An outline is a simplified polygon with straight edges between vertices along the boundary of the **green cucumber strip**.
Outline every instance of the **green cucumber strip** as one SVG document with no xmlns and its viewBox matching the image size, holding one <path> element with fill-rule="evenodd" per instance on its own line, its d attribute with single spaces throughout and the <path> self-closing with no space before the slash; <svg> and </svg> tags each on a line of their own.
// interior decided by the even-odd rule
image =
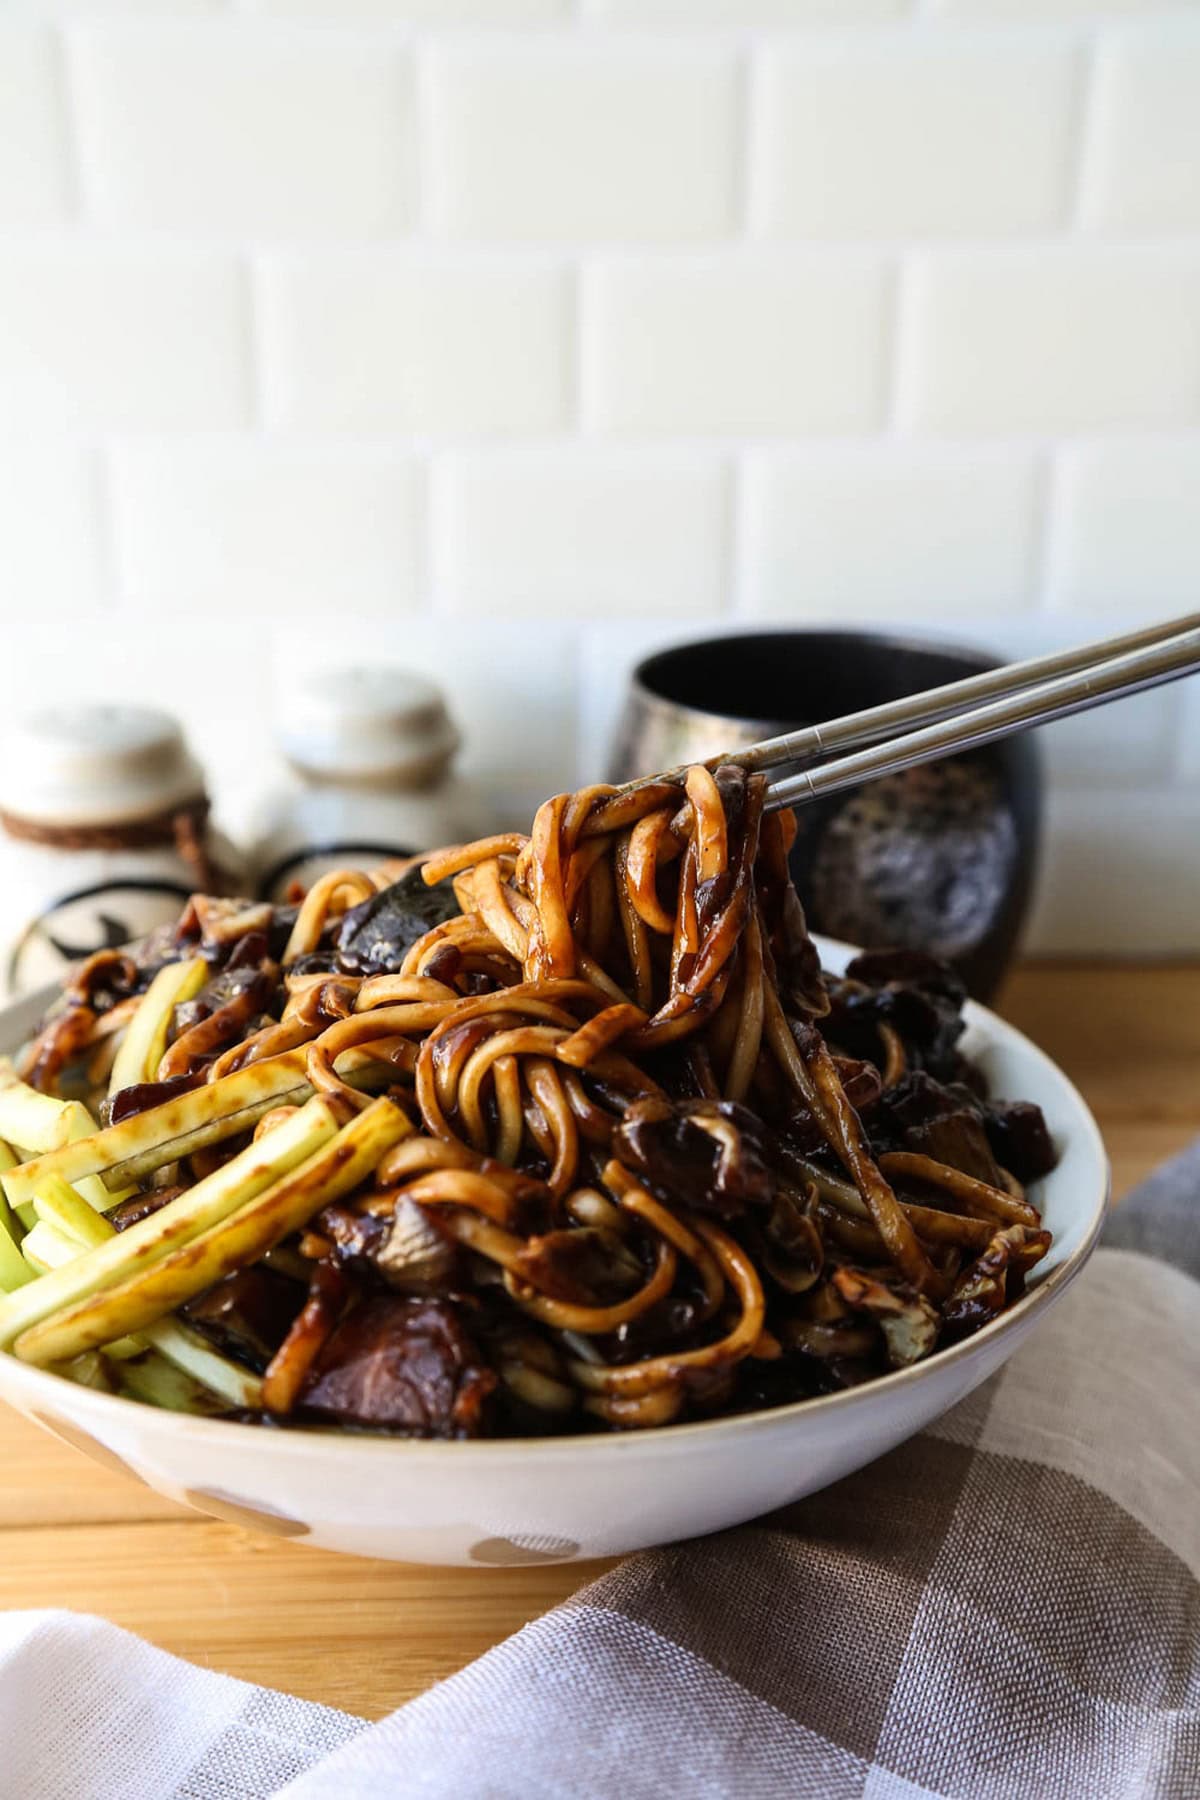
<svg viewBox="0 0 1200 1800">
<path fill-rule="evenodd" d="M 161 1209 L 21 1291 L 0 1297 L 0 1349 L 7 1347 L 19 1334 L 50 1315 L 168 1256 L 263 1192 L 334 1137 L 338 1126 L 328 1102 L 316 1097 L 299 1112 Z M 113 1331 L 109 1337 L 125 1336 L 124 1331 Z"/>
</svg>

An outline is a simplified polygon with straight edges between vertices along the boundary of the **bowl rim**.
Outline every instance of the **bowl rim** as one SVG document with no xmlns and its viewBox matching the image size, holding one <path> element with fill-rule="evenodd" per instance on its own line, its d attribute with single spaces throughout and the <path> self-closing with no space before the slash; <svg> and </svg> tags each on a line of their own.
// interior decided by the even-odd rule
<svg viewBox="0 0 1200 1800">
<path fill-rule="evenodd" d="M 1072 1112 L 1071 1138 L 1082 1143 L 1098 1180 L 1078 1243 L 1012 1306 L 969 1337 L 904 1368 L 891 1371 L 857 1387 L 797 1400 L 780 1406 L 626 1432 L 567 1433 L 553 1436 L 432 1440 L 356 1431 L 336 1426 L 266 1427 L 162 1409 L 66 1381 L 63 1377 L 0 1351 L 0 1400 L 9 1385 L 60 1396 L 68 1389 L 74 1408 L 105 1417 L 130 1419 L 131 1412 L 167 1435 L 199 1433 L 216 1454 L 222 1445 L 259 1446 L 268 1456 L 276 1449 L 287 1455 L 322 1454 L 331 1445 L 342 1445 L 347 1453 L 441 1462 L 445 1468 L 474 1455 L 496 1463 L 516 1453 L 523 1461 L 557 1462 L 578 1456 L 627 1455 L 650 1449 L 684 1453 L 700 1433 L 704 1442 L 735 1438 L 800 1419 L 849 1410 L 906 1390 L 953 1366 L 965 1367 L 986 1354 L 991 1344 L 1041 1316 L 1078 1276 L 1096 1247 L 1110 1205 L 1111 1167 L 1100 1130 L 1087 1103 L 1064 1071 L 1021 1031 L 978 1002 L 968 1001 L 963 1009 L 967 1025 L 983 1029 L 987 1043 L 1005 1042 L 1057 1083 Z M 852 947 L 822 936 L 814 938 L 823 957 L 830 951 L 837 960 L 854 953 Z"/>
</svg>

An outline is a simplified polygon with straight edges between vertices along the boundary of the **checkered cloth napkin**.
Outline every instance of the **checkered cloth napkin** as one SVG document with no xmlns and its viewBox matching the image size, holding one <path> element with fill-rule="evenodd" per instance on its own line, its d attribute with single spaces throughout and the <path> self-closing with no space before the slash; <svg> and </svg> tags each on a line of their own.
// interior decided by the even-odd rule
<svg viewBox="0 0 1200 1800">
<path fill-rule="evenodd" d="M 848 1480 L 754 1525 L 631 1559 L 458 1674 L 374 1725 L 187 1666 L 99 1621 L 52 1613 L 0 1617 L 0 1795 L 5 1800 L 343 1800 L 654 1796 L 1008 1800 L 1200 1796 L 1200 1285 L 1200 1145 L 1158 1173 L 1111 1220 L 1105 1247 L 1035 1337 L 1000 1374 L 927 1432 Z"/>
</svg>

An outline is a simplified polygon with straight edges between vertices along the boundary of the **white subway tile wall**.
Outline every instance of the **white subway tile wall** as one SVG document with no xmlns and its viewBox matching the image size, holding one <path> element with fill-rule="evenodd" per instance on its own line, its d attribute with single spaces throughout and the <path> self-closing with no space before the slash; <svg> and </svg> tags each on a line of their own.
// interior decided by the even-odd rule
<svg viewBox="0 0 1200 1800">
<path fill-rule="evenodd" d="M 253 405 L 247 275 L 234 252 L 153 242 L 126 243 L 68 231 L 28 237 L 0 236 L 0 430 L 19 441 L 27 435 L 112 434 L 127 432 L 174 432 L 249 427 Z"/>
<path fill-rule="evenodd" d="M 883 20 L 902 16 L 910 7 L 910 0 L 581 0 L 583 16 L 623 23 L 686 26 L 721 24 L 732 26 L 825 24 Z"/>
<path fill-rule="evenodd" d="M 552 23 L 571 16 L 573 0 L 242 0 L 245 10 L 323 23 L 358 22 L 422 23 L 442 26 L 465 25 L 506 26 Z"/>
<path fill-rule="evenodd" d="M 893 289 L 889 270 L 880 256 L 853 251 L 827 254 L 721 254 L 602 259 L 583 274 L 582 409 L 585 430 L 653 435 L 862 432 L 882 427 L 887 410 L 887 356 Z"/>
<path fill-rule="evenodd" d="M 170 18 L 201 16 L 222 10 L 229 0 L 122 0 L 118 9 L 113 0 L 55 0 L 53 7 L 43 7 L 35 0 L 27 0 L 26 9 L 47 12 L 59 17 L 85 17 L 89 15 L 111 16 L 117 13 L 151 17 L 162 16 Z M 22 4 L 24 0 L 13 0 L 13 5 Z"/>
<path fill-rule="evenodd" d="M 983 20 L 1067 20 L 1078 21 L 1168 13 L 1174 10 L 1188 12 L 1195 0 L 1175 0 L 1174 8 L 1163 0 L 925 0 L 924 12 L 935 17 Z"/>
<path fill-rule="evenodd" d="M 200 443 L 130 442 L 114 448 L 109 466 L 119 588 L 132 605 L 188 613 L 197 625 L 209 620 L 213 627 L 259 612 L 317 632 L 322 611 L 327 611 L 326 640 L 347 616 L 410 610 L 419 604 L 422 583 L 423 477 L 419 464 L 404 451 L 235 441 L 213 438 Z"/>
<path fill-rule="evenodd" d="M 1076 107 L 1083 59 L 1076 44 L 1054 33 L 948 33 L 915 35 L 898 30 L 866 43 L 851 42 L 827 49 L 812 41 L 763 51 L 753 152 L 761 230 L 778 237 L 1005 236 L 1048 232 L 1063 225 L 1070 211 Z"/>
<path fill-rule="evenodd" d="M 464 765 L 494 820 L 518 817 L 547 791 L 601 773 L 626 674 L 639 655 L 693 633 L 851 621 L 1030 653 L 1197 605 L 1200 588 L 1200 0 L 12 0 L 0 24 L 0 604 L 19 691 L 157 695 L 182 711 L 235 831 L 269 775 L 270 716 L 300 671 L 357 655 L 405 661 L 443 681 L 466 732 Z M 1030 941 L 1054 950 L 1200 950 L 1200 684 L 1047 731 L 1048 852 Z"/>
<path fill-rule="evenodd" d="M 1141 609 L 1151 600 L 1166 613 L 1194 610 L 1200 597 L 1200 441 L 1183 438 L 1077 446 L 1064 452 L 1060 473 L 1057 541 L 1053 552 L 1055 602 L 1093 613 L 1102 608 Z"/>
<path fill-rule="evenodd" d="M 1200 247 L 1179 249 L 1055 244 L 1049 247 L 916 252 L 909 267 L 901 367 L 901 423 L 916 432 L 1054 433 L 1194 424 L 1200 402 Z"/>
<path fill-rule="evenodd" d="M 975 446 L 912 450 L 872 445 L 867 449 L 752 453 L 746 472 L 743 595 L 753 613 L 783 620 L 795 617 L 797 597 L 819 596 L 826 610 L 862 610 L 907 624 L 915 618 L 948 619 L 1032 607 L 1043 471 L 1039 456 L 1026 450 L 981 450 Z"/>
<path fill-rule="evenodd" d="M 98 468 L 94 454 L 74 444 L 9 443 L 0 445 L 0 551 L 2 558 L 5 622 L 14 613 L 45 613 L 69 599 L 72 606 L 95 612 L 87 629 L 94 632 L 104 621 L 99 614 L 102 579 Z M 18 662 L 6 658 L 10 699 L 21 686 Z"/>
<path fill-rule="evenodd" d="M 683 620 L 719 615 L 727 583 L 729 480 L 725 459 L 702 451 L 644 452 L 548 449 L 448 456 L 435 473 L 434 522 L 439 559 L 435 580 L 451 610 L 486 617 L 559 618 L 564 611 L 561 596 L 568 591 L 579 613 L 620 614 L 668 613 Z"/>
<path fill-rule="evenodd" d="M 1070 956 L 1125 950 L 1168 956 L 1196 942 L 1188 920 L 1200 882 L 1200 791 L 1168 796 L 1154 790 L 1141 794 L 1133 805 L 1128 794 L 1113 795 L 1092 790 L 1051 790 L 1045 826 L 1051 850 L 1044 860 L 1031 930 L 1034 943 Z M 1129 916 L 1138 915 L 1137 933 L 1130 934 Z"/>
<path fill-rule="evenodd" d="M 264 412 L 269 427 L 327 433 L 506 434 L 569 431 L 573 422 L 575 347 L 575 277 L 568 267 L 533 258 L 518 263 L 443 253 L 348 251 L 340 255 L 303 252 L 264 253 L 255 272 Z"/>
<path fill-rule="evenodd" d="M 1113 33 L 1097 60 L 1095 105 L 1097 117 L 1096 143 L 1088 175 L 1085 215 L 1089 225 L 1121 231 L 1156 233 L 1200 231 L 1200 49 L 1200 28 L 1189 26 L 1156 34 Z"/>
<path fill-rule="evenodd" d="M 452 239 L 511 243 L 581 240 L 683 241 L 726 236 L 737 229 L 742 116 L 740 60 L 735 51 L 681 43 L 643 48 L 639 43 L 551 42 L 535 37 L 523 45 L 495 43 L 433 47 L 426 66 L 428 219 L 435 234 Z"/>
<path fill-rule="evenodd" d="M 67 56 L 85 210 L 102 225 L 238 236 L 300 237 L 393 236 L 415 220 L 415 84 L 411 59 L 399 48 L 245 24 L 232 37 L 226 20 L 193 25 L 96 23 L 69 33 Z"/>
<path fill-rule="evenodd" d="M 0 158 L 0 228 L 60 222 L 68 214 L 69 186 L 63 110 L 61 105 L 59 51 L 51 31 L 45 25 L 9 20 L 0 25 L 0 117 L 3 121 L 3 154 Z"/>
</svg>

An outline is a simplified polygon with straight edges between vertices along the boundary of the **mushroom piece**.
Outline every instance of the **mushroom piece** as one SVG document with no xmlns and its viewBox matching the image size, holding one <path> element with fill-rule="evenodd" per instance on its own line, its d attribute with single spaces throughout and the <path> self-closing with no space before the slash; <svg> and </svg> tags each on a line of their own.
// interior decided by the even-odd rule
<svg viewBox="0 0 1200 1800">
<path fill-rule="evenodd" d="M 345 912 L 336 929 L 336 960 L 339 971 L 365 976 L 396 971 L 410 947 L 431 928 L 456 916 L 460 910 L 449 879 L 431 887 L 425 883 L 420 867 L 412 868 L 390 885 Z"/>
<path fill-rule="evenodd" d="M 184 1320 L 224 1354 L 236 1358 L 258 1372 L 263 1373 L 287 1335 L 306 1296 L 298 1283 L 258 1264 L 232 1272 L 182 1307 L 181 1314 Z"/>
<path fill-rule="evenodd" d="M 944 1324 L 958 1335 L 965 1335 L 978 1329 L 1003 1309 L 1009 1299 L 1016 1297 L 1017 1285 L 1050 1247 L 1051 1235 L 1048 1231 L 1014 1223 L 996 1232 L 981 1255 L 962 1272 L 943 1307 Z"/>
<path fill-rule="evenodd" d="M 878 1352 L 878 1334 L 873 1327 L 848 1318 L 828 1323 L 801 1319 L 782 1320 L 780 1327 L 781 1340 L 789 1350 L 797 1351 L 821 1361 L 855 1361 L 872 1358 Z"/>
<path fill-rule="evenodd" d="M 775 1121 L 773 1145 L 777 1161 L 786 1169 L 794 1170 L 797 1157 L 810 1155 L 824 1147 L 826 1140 L 824 1129 L 807 1105 L 795 1098 L 790 1098 L 785 1116 Z M 881 1080 L 878 1070 L 870 1062 L 838 1055 L 833 1058 L 846 1100 L 860 1115 L 870 1112 L 880 1098 Z M 792 1021 L 793 1037 L 803 1030 L 798 1021 Z"/>
<path fill-rule="evenodd" d="M 879 1333 L 875 1324 L 855 1317 L 831 1278 L 812 1286 L 800 1302 L 796 1315 L 778 1320 L 777 1329 L 781 1341 L 788 1350 L 798 1351 L 823 1363 L 838 1363 L 877 1359 L 880 1345 Z"/>
<path fill-rule="evenodd" d="M 797 1294 L 812 1288 L 821 1276 L 824 1263 L 824 1251 L 820 1233 L 809 1213 L 806 1203 L 793 1193 L 781 1189 L 775 1197 L 764 1229 L 761 1259 L 765 1269 L 775 1283 L 787 1293 Z"/>
<path fill-rule="evenodd" d="M 1001 1166 L 1010 1170 L 1022 1182 L 1032 1181 L 1050 1172 L 1056 1165 L 1058 1157 L 1041 1108 L 1032 1102 L 991 1100 L 986 1106 L 984 1120 L 993 1152 Z"/>
<path fill-rule="evenodd" d="M 899 1034 L 910 1067 L 922 1068 L 942 1080 L 956 1080 L 961 1065 L 956 1046 L 965 1026 L 960 1014 L 966 991 L 953 969 L 924 953 L 911 950 L 887 950 L 862 953 L 847 966 L 845 977 L 830 979 L 831 1008 L 826 1033 L 828 1040 L 868 1059 L 879 1054 L 878 1025 L 886 1022 Z"/>
<path fill-rule="evenodd" d="M 894 1368 L 906 1367 L 931 1353 L 937 1340 L 940 1324 L 936 1310 L 923 1295 L 901 1293 L 858 1269 L 840 1268 L 832 1278 L 839 1294 L 853 1310 L 867 1313 L 877 1322 L 884 1337 L 888 1359 Z"/>
<path fill-rule="evenodd" d="M 455 1247 L 416 1202 L 402 1195 L 396 1199 L 391 1228 L 375 1256 L 376 1265 L 391 1287 L 412 1293 L 432 1293 L 449 1282 L 455 1262 Z"/>
<path fill-rule="evenodd" d="M 326 1207 L 316 1222 L 317 1229 L 332 1240 L 339 1265 L 361 1276 L 374 1271 L 393 1289 L 414 1294 L 431 1293 L 446 1285 L 456 1263 L 455 1247 L 416 1202 L 400 1193 L 390 1215 L 346 1205 Z"/>
<path fill-rule="evenodd" d="M 585 1226 L 553 1231 L 529 1239 L 515 1255 L 512 1272 L 540 1293 L 576 1306 L 605 1307 L 627 1298 L 644 1284 L 648 1273 L 634 1253 L 616 1233 L 602 1227 Z"/>
<path fill-rule="evenodd" d="M 466 1324 L 466 1310 L 447 1301 L 380 1295 L 361 1300 L 339 1324 L 324 1346 L 300 1397 L 305 1412 L 344 1424 L 389 1430 L 413 1437 L 464 1438 L 482 1435 L 486 1427 L 486 1402 L 498 1383 L 496 1374 L 485 1366 Z"/>
<path fill-rule="evenodd" d="M 613 1155 L 667 1204 L 684 1204 L 704 1214 L 727 1219 L 740 1215 L 748 1205 L 769 1205 L 775 1187 L 760 1147 L 760 1126 L 755 1116 L 736 1103 L 704 1100 L 672 1103 L 661 1099 L 646 1099 L 629 1106 L 613 1137 Z"/>
</svg>

